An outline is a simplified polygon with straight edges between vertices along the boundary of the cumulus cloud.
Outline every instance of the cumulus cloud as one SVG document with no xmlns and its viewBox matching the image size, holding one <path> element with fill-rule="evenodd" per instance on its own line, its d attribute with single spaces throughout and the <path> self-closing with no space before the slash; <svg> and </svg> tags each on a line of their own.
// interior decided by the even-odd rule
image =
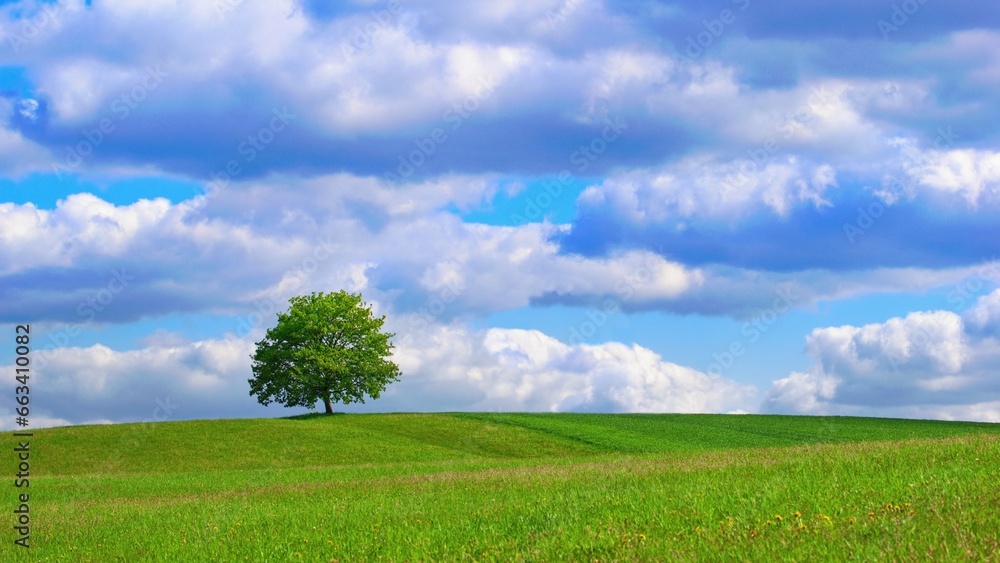
<svg viewBox="0 0 1000 563">
<path fill-rule="evenodd" d="M 0 251 L 0 275 L 6 280 L 1 292 L 12 301 L 3 308 L 2 317 L 30 315 L 40 320 L 78 321 L 92 310 L 103 311 L 92 304 L 96 298 L 102 307 L 112 305 L 101 320 L 119 322 L 174 310 L 195 311 L 217 306 L 222 307 L 257 287 L 258 276 L 293 268 L 294 261 L 283 253 L 307 254 L 316 243 L 299 239 L 291 240 L 257 234 L 246 226 L 196 216 L 188 204 L 172 205 L 166 199 L 142 200 L 130 205 L 113 205 L 90 194 L 74 194 L 59 202 L 55 210 L 39 209 L 32 204 L 0 204 L 0 237 L 5 243 Z M 255 258 L 265 255 L 275 256 L 276 263 L 263 264 Z M 219 275 L 226 267 L 238 267 L 239 275 Z"/>
<path fill-rule="evenodd" d="M 415 174 L 513 172 L 554 173 L 565 167 L 571 152 L 594 136 L 593 123 L 609 113 L 633 123 L 620 146 L 589 163 L 588 172 L 613 170 L 623 165 L 657 166 L 681 156 L 697 155 L 710 144 L 725 163 L 764 149 L 780 166 L 790 156 L 821 164 L 826 160 L 879 162 L 885 152 L 882 142 L 904 128 L 918 136 L 943 125 L 970 123 L 973 109 L 983 104 L 996 62 L 973 64 L 997 38 L 992 30 L 939 30 L 944 39 L 905 56 L 890 42 L 862 42 L 859 48 L 883 65 L 881 80 L 866 72 L 824 68 L 843 48 L 833 40 L 816 43 L 813 56 L 788 56 L 804 47 L 773 28 L 762 36 L 745 35 L 760 23 L 753 7 L 742 11 L 737 25 L 701 57 L 683 55 L 685 38 L 701 32 L 707 15 L 699 4 L 682 2 L 663 9 L 590 2 L 538 2 L 530 8 L 451 6 L 414 2 L 320 8 L 309 1 L 208 3 L 154 1 L 139 8 L 128 2 L 87 5 L 80 1 L 45 4 L 26 1 L 4 5 L 0 31 L 25 43 L 0 55 L 0 62 L 25 68 L 34 91 L 4 113 L 13 114 L 26 103 L 37 103 L 37 119 L 24 118 L 19 132 L 67 160 L 66 152 L 106 119 L 111 127 L 77 171 L 89 171 L 131 163 L 206 177 L 235 156 L 240 143 L 265 123 L 276 108 L 297 116 L 260 158 L 241 163 L 245 176 L 258 176 L 270 171 L 337 171 L 382 175 L 440 130 L 448 139 L 428 145 Z M 793 66 L 791 83 L 777 89 L 748 82 L 745 70 L 755 62 L 740 54 L 761 49 Z M 941 108 L 934 72 L 953 75 L 976 101 L 960 108 Z M 52 14 L 27 37 L 22 18 L 39 11 Z M 107 40 L 82 44 L 69 38 L 93 32 Z M 930 126 L 914 114 L 953 120 Z M 900 69 L 914 67 L 930 69 L 911 76 Z"/>
<path fill-rule="evenodd" d="M 453 324 L 427 327 L 423 330 L 407 332 L 399 341 L 397 355 L 403 372 L 411 374 L 383 397 L 381 408 L 398 409 L 540 411 L 659 412 L 725 412 L 746 407 L 757 393 L 753 387 L 666 361 L 654 352 L 640 346 L 613 342 L 596 345 L 568 345 L 538 331 L 492 328 L 481 332 Z"/>
<path fill-rule="evenodd" d="M 963 318 L 965 329 L 979 335 L 1000 338 L 1000 292 L 993 292 L 978 299 L 975 306 L 964 312 Z M 991 272 L 994 276 L 1000 272 L 1000 264 L 993 262 Z M 954 292 L 955 301 L 961 302 L 965 292 Z M 982 284 L 977 284 L 978 279 L 973 277 L 973 281 L 968 284 L 973 287 L 982 287 Z"/>
<path fill-rule="evenodd" d="M 0 94 L 0 168 L 28 189 L 50 180 L 103 183 L 140 176 L 206 183 L 206 195 L 177 203 L 152 198 L 116 205 L 90 194 L 70 194 L 57 205 L 0 202 L 0 319 L 52 321 L 57 331 L 94 322 L 121 324 L 173 314 L 208 314 L 229 318 L 238 334 L 254 333 L 292 294 L 341 288 L 363 291 L 383 311 L 443 323 L 428 349 L 468 356 L 455 381 L 474 373 L 500 390 L 487 395 L 488 383 L 465 385 L 455 403 L 616 410 L 729 408 L 666 390 L 711 388 L 728 397 L 732 390 L 629 346 L 567 347 L 539 333 L 476 332 L 462 326 L 500 311 L 553 304 L 748 317 L 879 293 L 920 292 L 957 283 L 985 256 L 997 255 L 998 160 L 996 150 L 997 21 L 972 0 L 922 7 L 906 26 L 887 35 L 877 22 L 892 12 L 864 1 L 807 9 L 792 2 L 770 11 L 748 2 L 731 5 L 736 17 L 719 36 L 705 29 L 719 13 L 693 1 L 658 4 L 548 0 L 532 3 L 247 1 L 51 2 L 24 0 L 0 5 L 0 31 L 12 48 L 0 51 L 0 62 L 14 79 Z M 771 404 L 808 411 L 873 408 L 870 398 L 886 387 L 904 412 L 960 413 L 998 324 L 994 297 L 962 313 L 921 313 L 871 326 L 820 328 L 808 340 L 817 366 L 776 384 Z M 586 184 L 569 224 L 488 225 L 461 219 L 464 213 L 519 194 L 509 188 L 563 172 Z M 205 364 L 187 337 L 156 332 L 143 341 L 152 364 L 168 349 Z M 81 354 L 112 370 L 132 352 L 62 347 L 63 362 Z M 987 417 L 995 400 L 988 395 L 966 411 Z M 230 368 L 204 370 L 202 385 L 224 385 L 216 374 Z M 106 420 L 96 413 L 75 412 L 73 420 Z M 448 395 L 448 382 L 429 378 L 428 385 Z M 448 331 L 471 342 L 447 345 Z M 517 381 L 515 364 L 535 375 Z M 115 384 L 97 377 L 93 389 Z"/>
<path fill-rule="evenodd" d="M 950 311 L 915 312 L 903 317 L 859 327 L 850 325 L 817 329 L 808 336 L 806 350 L 817 363 L 806 372 L 797 372 L 775 382 L 762 407 L 765 411 L 822 414 L 895 413 L 902 416 L 933 416 L 937 418 L 973 417 L 979 420 L 1000 421 L 1000 379 L 996 378 L 995 366 L 1000 357 L 1000 344 L 995 335 L 982 329 L 997 325 L 996 306 L 1000 294 L 998 290 L 980 298 L 976 304 L 961 315 Z"/>
<path fill-rule="evenodd" d="M 360 171 L 380 173 L 394 168 L 398 157 L 414 150 L 413 140 L 430 136 L 436 128 L 452 136 L 470 127 L 470 114 L 490 114 L 503 99 L 517 100 L 524 67 L 533 65 L 536 73 L 553 60 L 546 50 L 522 42 L 491 44 L 448 34 L 426 35 L 421 26 L 433 24 L 433 12 L 414 6 L 396 6 L 383 17 L 376 10 L 341 13 L 337 18 L 315 19 L 291 0 L 280 2 L 241 2 L 237 4 L 193 2 L 154 2 L 139 9 L 128 3 L 99 4 L 85 7 L 73 1 L 48 8 L 58 25 L 45 26 L 44 33 L 32 33 L 29 44 L 3 62 L 27 66 L 47 119 L 39 127 L 24 127 L 34 140 L 58 151 L 63 166 L 79 172 L 124 162 L 143 163 L 205 177 L 236 155 L 237 147 L 277 108 L 295 118 L 269 149 L 272 157 L 242 161 L 243 175 L 257 175 L 268 169 L 298 170 L 321 165 L 320 154 L 330 161 L 326 171 L 361 165 Z M 65 38 L 97 32 L 108 41 L 81 46 Z M 0 24 L 0 33 L 20 37 L 19 20 L 12 17 Z M 462 165 L 461 158 L 442 164 L 431 158 L 425 167 L 440 172 Z M 72 149 L 96 136 L 86 134 L 101 127 L 106 122 L 102 137 L 74 155 Z M 461 142 L 452 141 L 445 148 L 460 153 Z M 7 5 L 1 10 L 9 15 L 24 7 Z M 112 53 L 106 45 L 129 46 Z M 429 152 L 446 152 L 435 146 Z M 559 90 L 572 91 L 568 83 Z"/>
<path fill-rule="evenodd" d="M 599 345 L 567 345 L 538 331 L 506 329 L 474 330 L 462 325 L 414 324 L 402 316 L 394 321 L 401 329 L 394 355 L 404 374 L 400 382 L 392 384 L 377 404 L 352 406 L 348 410 L 432 411 L 459 410 L 647 412 L 724 412 L 746 408 L 756 395 L 755 388 L 666 361 L 657 354 L 641 346 L 612 342 Z M 82 348 L 59 348 L 45 352 L 33 374 L 37 408 L 33 410 L 33 428 L 69 424 L 255 416 L 287 414 L 283 407 L 264 408 L 247 394 L 253 341 L 264 332 L 258 328 L 247 338 L 228 337 L 186 343 L 166 338 L 140 349 L 117 351 L 99 344 Z"/>
<path fill-rule="evenodd" d="M 912 140 L 887 139 L 879 161 L 847 162 L 842 169 L 834 164 L 806 162 L 794 156 L 722 161 L 711 155 L 685 158 L 661 167 L 636 169 L 612 175 L 586 189 L 579 197 L 571 229 L 558 236 L 564 249 L 590 256 L 631 248 L 666 249 L 675 260 L 694 265 L 718 263 L 752 269 L 781 271 L 819 269 L 840 271 L 884 267 L 938 268 L 968 266 L 1000 250 L 993 217 L 998 204 L 996 154 L 984 150 L 920 148 Z M 942 236 L 968 242 L 958 247 L 937 244 Z"/>
<path fill-rule="evenodd" d="M 20 315 L 17 296 L 32 295 L 33 315 L 63 310 L 51 320 L 77 320 L 81 303 L 110 286 L 117 302 L 101 320 L 122 321 L 159 313 L 158 304 L 165 298 L 192 312 L 230 311 L 270 297 L 277 304 L 296 292 L 342 287 L 403 292 L 396 306 L 404 310 L 448 288 L 457 292 L 459 308 L 468 312 L 488 312 L 525 306 L 535 297 L 547 294 L 580 297 L 612 295 L 625 289 L 637 302 L 676 297 L 701 284 L 701 274 L 648 252 L 628 252 L 616 257 L 591 259 L 562 255 L 549 237 L 558 226 L 537 224 L 508 227 L 464 223 L 453 214 L 433 208 L 451 200 L 444 195 L 422 198 L 419 190 L 401 195 L 390 186 L 381 183 L 360 194 L 331 190 L 307 203 L 308 195 L 290 197 L 277 186 L 251 188 L 248 193 L 218 193 L 207 203 L 204 196 L 173 205 L 165 199 L 141 200 L 131 205 L 113 205 L 87 193 L 69 196 L 50 211 L 29 204 L 0 203 L 0 241 L 0 273 L 7 281 L 3 293 L 10 297 L 5 316 Z M 354 178 L 327 178 L 328 189 L 354 184 Z M 38 277 L 48 277 L 50 293 L 38 288 Z M 160 298 L 144 302 L 139 296 Z M 460 204 L 467 194 L 453 198 Z"/>
<path fill-rule="evenodd" d="M 342 288 L 369 293 L 397 313 L 415 312 L 447 297 L 448 305 L 439 312 L 446 318 L 477 316 L 529 306 L 557 304 L 749 317 L 771 307 L 784 290 L 790 308 L 805 308 L 822 299 L 842 299 L 874 292 L 919 291 L 956 282 L 971 273 L 968 267 L 943 269 L 883 268 L 832 274 L 821 270 L 774 272 L 712 264 L 692 268 L 683 248 L 624 249 L 597 256 L 570 253 L 558 242 L 568 227 L 543 223 L 508 226 L 467 223 L 441 207 L 474 205 L 498 190 L 497 181 L 481 177 L 448 177 L 403 188 L 376 179 L 337 175 L 299 181 L 282 178 L 223 189 L 175 204 L 161 198 L 117 206 L 90 194 L 71 195 L 49 210 L 26 204 L 0 203 L 0 277 L 4 278 L 0 316 L 9 319 L 33 318 L 68 323 L 121 323 L 175 312 L 237 315 L 237 324 L 254 326 L 283 306 L 291 295 Z"/>
<path fill-rule="evenodd" d="M 904 143 L 906 158 L 902 166 L 910 184 L 907 195 L 912 198 L 917 189 L 944 196 L 954 196 L 969 207 L 974 209 L 982 205 L 994 208 L 1000 200 L 1000 152 L 988 150 L 966 149 L 932 149 L 924 151 L 917 150 L 909 143 Z"/>
<path fill-rule="evenodd" d="M 825 192 L 836 185 L 835 171 L 828 165 L 801 167 L 793 157 L 782 163 L 770 163 L 759 166 L 750 161 L 728 163 L 716 165 L 704 158 L 694 158 L 655 171 L 645 170 L 630 172 L 608 178 L 599 186 L 591 186 L 581 194 L 578 201 L 582 213 L 594 212 L 613 213 L 635 224 L 651 224 L 672 223 L 682 230 L 690 217 L 737 218 L 765 211 L 780 216 L 786 216 L 792 207 L 807 202 L 816 206 L 831 205 L 823 196 Z"/>
<path fill-rule="evenodd" d="M 266 416 L 268 412 L 248 395 L 249 359 L 254 347 L 251 341 L 228 337 L 191 343 L 148 347 L 135 350 L 118 351 L 99 344 L 87 347 L 59 348 L 36 352 L 32 380 L 33 410 L 30 419 L 35 427 L 75 424 L 177 420 L 183 418 Z"/>
<path fill-rule="evenodd" d="M 32 171 L 44 168 L 50 161 L 49 153 L 41 146 L 26 138 L 24 134 L 8 124 L 0 122 L 0 169 L 13 176 L 20 176 Z M 33 121 L 37 119 L 38 102 L 34 100 L 24 100 L 15 104 L 11 99 L 0 97 L 0 116 L 9 115 L 15 113 L 26 120 Z"/>
</svg>

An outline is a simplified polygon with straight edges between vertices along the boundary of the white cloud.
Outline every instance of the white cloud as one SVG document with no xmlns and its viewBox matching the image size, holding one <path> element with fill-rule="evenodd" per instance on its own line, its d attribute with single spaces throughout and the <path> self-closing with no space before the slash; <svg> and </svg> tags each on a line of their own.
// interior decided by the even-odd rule
<svg viewBox="0 0 1000 563">
<path fill-rule="evenodd" d="M 543 303 L 620 307 L 628 311 L 652 310 L 750 316 L 772 307 L 781 287 L 791 294 L 790 308 L 803 308 L 822 300 L 896 291 L 920 291 L 957 282 L 974 269 L 879 269 L 832 274 L 826 271 L 769 272 L 715 265 L 692 268 L 648 250 L 617 251 L 597 258 L 565 253 L 555 240 L 568 227 L 544 223 L 507 226 L 466 223 L 441 207 L 470 207 L 497 192 L 500 184 L 492 178 L 454 176 L 401 188 L 375 179 L 336 175 L 303 180 L 279 178 L 238 185 L 174 205 L 163 198 L 116 206 L 90 194 L 71 195 L 51 210 L 10 203 L 0 204 L 0 275 L 11 276 L 8 291 L 31 299 L 32 311 L 65 311 L 59 320 L 74 321 L 79 304 L 107 284 L 116 269 L 135 277 L 115 307 L 128 307 L 116 314 L 100 314 L 100 321 L 115 322 L 164 313 L 163 302 L 182 305 L 184 311 L 247 315 L 257 311 L 269 315 L 295 293 L 344 289 L 369 293 L 395 312 L 411 312 L 445 296 L 444 318 L 481 315 Z M 51 289 L 39 288 L 32 277 L 47 270 L 75 273 Z M 19 297 L 2 306 L 8 314 L 21 314 Z"/>
<path fill-rule="evenodd" d="M 617 343 L 569 346 L 537 331 L 508 329 L 474 330 L 458 324 L 445 325 L 408 322 L 410 317 L 401 316 L 393 320 L 400 327 L 393 358 L 404 372 L 401 381 L 391 385 L 380 400 L 347 409 L 423 411 L 460 410 L 650 412 L 724 412 L 746 408 L 757 392 L 751 387 L 665 361 L 657 354 L 640 346 Z M 34 372 L 34 388 L 38 389 L 32 427 L 72 424 L 179 419 L 287 415 L 283 407 L 261 408 L 247 392 L 253 341 L 263 333 L 261 328 L 245 338 L 228 337 L 185 343 L 173 341 L 134 350 L 116 351 L 100 344 L 82 348 L 61 348 L 45 351 L 44 360 Z"/>
<path fill-rule="evenodd" d="M 622 296 L 636 303 L 675 298 L 701 285 L 702 274 L 649 252 L 633 251 L 601 259 L 564 255 L 550 239 L 561 227 L 542 223 L 511 227 L 463 223 L 456 215 L 437 209 L 453 201 L 462 206 L 475 197 L 461 191 L 463 184 L 480 195 L 497 189 L 478 179 L 448 179 L 403 191 L 378 181 L 336 176 L 305 182 L 298 193 L 289 194 L 285 179 L 255 184 L 246 190 L 221 190 L 208 200 L 201 197 L 174 205 L 164 199 L 144 200 L 128 205 L 114 205 L 89 194 L 75 194 L 58 203 L 54 210 L 39 209 L 31 204 L 0 204 L 1 274 L 26 274 L 40 268 L 107 270 L 126 267 L 137 278 L 129 290 L 153 289 L 163 298 L 196 299 L 200 306 L 226 312 L 267 298 L 279 304 L 296 293 L 344 288 L 398 293 L 411 302 L 433 296 L 448 288 L 457 289 L 455 314 L 484 313 L 526 306 L 534 299 L 548 295 L 584 299 Z M 81 292 L 92 288 L 82 280 L 77 288 L 64 288 L 50 296 L 32 290 L 35 306 L 65 306 L 66 290 Z M 359 184 L 368 187 L 361 193 L 348 189 Z M 169 277 L 159 273 L 170 267 Z"/>
<path fill-rule="evenodd" d="M 994 291 L 978 299 L 975 305 L 963 313 L 963 320 L 966 327 L 975 330 L 977 333 L 989 335 L 1000 338 L 1000 291 Z M 994 273 L 996 265 L 998 264 L 994 263 Z"/>
<path fill-rule="evenodd" d="M 835 170 L 829 165 L 805 165 L 793 157 L 760 165 L 750 159 L 722 162 L 703 155 L 684 159 L 657 169 L 646 169 L 622 173 L 609 177 L 600 185 L 587 188 L 579 197 L 579 204 L 587 208 L 600 209 L 609 207 L 617 214 L 635 224 L 651 224 L 675 221 L 682 227 L 684 220 L 695 217 L 720 218 L 739 218 L 765 210 L 780 216 L 786 216 L 793 206 L 806 203 L 816 206 L 830 205 L 823 197 L 827 190 L 837 185 Z"/>
<path fill-rule="evenodd" d="M 19 104 L 18 113 L 30 121 L 37 121 L 38 116 L 37 111 L 39 107 L 37 100 L 27 98 L 21 100 Z"/>
<path fill-rule="evenodd" d="M 910 198 L 918 188 L 930 194 L 952 195 L 962 199 L 969 207 L 974 209 L 980 206 L 1000 203 L 1000 152 L 987 150 L 956 148 L 943 150 L 939 149 L 919 150 L 910 142 L 900 142 L 904 160 L 902 165 L 905 173 L 914 186 L 908 189 Z"/>
<path fill-rule="evenodd" d="M 47 166 L 50 161 L 50 156 L 44 148 L 25 138 L 22 133 L 9 129 L 4 122 L 0 127 L 0 170 L 4 170 L 8 175 L 19 176 L 31 171 L 41 169 Z M 34 105 L 30 103 L 20 103 L 17 107 L 9 100 L 0 97 L 0 116 L 6 116 L 16 111 L 26 118 L 33 121 L 36 119 L 37 102 L 33 99 Z"/>
<path fill-rule="evenodd" d="M 198 262 L 223 256 L 244 255 L 251 251 L 297 250 L 297 244 L 286 241 L 274 241 L 255 234 L 245 226 L 228 224 L 222 221 L 199 218 L 185 205 L 173 205 L 165 199 L 141 200 L 129 205 L 113 205 L 89 193 L 77 193 L 59 201 L 54 210 L 39 209 L 32 204 L 0 203 L 0 237 L 5 243 L 0 252 L 1 273 L 24 271 L 43 266 L 69 267 L 97 257 L 133 260 L 137 258 L 147 263 Z"/>
<path fill-rule="evenodd" d="M 872 324 L 861 327 L 845 326 L 814 330 L 807 340 L 807 351 L 813 356 L 822 359 L 824 371 L 834 373 L 845 371 L 861 375 L 874 375 L 887 372 L 896 372 L 902 364 L 929 370 L 934 373 L 951 374 L 960 372 L 967 355 L 961 319 L 957 314 L 946 311 L 912 313 L 904 318 L 893 318 L 884 323 Z"/>
<path fill-rule="evenodd" d="M 420 275 L 420 280 L 441 276 L 440 269 L 445 262 L 449 268 L 462 270 L 463 274 L 450 273 L 452 279 L 475 291 L 462 292 L 460 303 L 472 308 L 485 311 L 510 309 L 529 305 L 532 298 L 553 294 L 583 298 L 613 296 L 641 301 L 678 297 L 701 283 L 701 274 L 649 252 L 635 251 L 605 258 L 586 258 L 559 254 L 559 247 L 548 240 L 556 227 L 534 224 L 517 227 L 500 227 L 481 225 L 462 225 L 451 231 L 456 236 L 444 237 L 426 232 L 420 239 L 426 247 L 431 240 L 437 249 L 426 248 L 423 254 L 438 257 L 436 261 Z"/>
<path fill-rule="evenodd" d="M 134 104 L 169 112 L 174 103 L 195 103 L 205 108 L 238 105 L 248 82 L 256 84 L 262 92 L 309 113 L 312 125 L 339 134 L 381 131 L 441 118 L 444 109 L 471 96 L 488 97 L 481 87 L 486 80 L 494 89 L 509 81 L 532 56 L 529 48 L 515 45 L 487 45 L 459 39 L 445 42 L 429 42 L 412 28 L 418 13 L 407 7 L 376 29 L 359 48 L 351 43 L 358 32 L 373 22 L 367 12 L 326 22 L 309 19 L 296 1 L 228 3 L 190 1 L 145 3 L 115 2 L 82 9 L 75 3 L 63 3 L 53 10 L 62 32 L 34 35 L 22 54 L 30 61 L 45 62 L 34 66 L 36 91 L 50 101 L 53 123 L 78 125 L 118 116 L 114 102 L 142 85 L 147 66 L 155 66 L 165 74 L 162 85 L 134 100 Z M 111 55 L 99 44 L 81 45 L 63 38 L 98 33 L 107 44 L 130 46 Z M 0 34 L 19 34 L 17 19 L 5 18 L 0 24 Z"/>
<path fill-rule="evenodd" d="M 22 431 L 34 429 L 73 425 L 74 424 L 109 424 L 114 422 L 106 419 L 98 419 L 74 421 L 68 420 L 64 418 L 52 417 L 41 415 L 29 415 L 29 424 L 25 426 L 21 426 L 16 423 L 17 416 L 14 409 L 0 408 L 0 430 L 5 431 Z"/>
<path fill-rule="evenodd" d="M 39 77 L 38 92 L 49 98 L 54 118 L 75 124 L 83 123 L 96 117 L 111 117 L 111 100 L 131 88 L 141 77 L 143 71 L 88 58 L 66 60 L 57 65 L 53 65 L 49 71 Z"/>
<path fill-rule="evenodd" d="M 612 342 L 596 345 L 567 345 L 538 331 L 495 328 L 480 332 L 453 325 L 426 327 L 422 330 L 409 332 L 399 340 L 398 351 L 400 366 L 410 376 L 385 398 L 391 408 L 428 408 L 406 402 L 426 399 L 437 410 L 453 408 L 463 410 L 649 412 L 723 412 L 746 407 L 756 394 L 754 388 L 663 360 L 659 355 L 641 346 Z"/>
<path fill-rule="evenodd" d="M 819 415 L 829 414 L 827 403 L 834 398 L 837 387 L 840 382 L 837 378 L 816 372 L 794 372 L 787 377 L 774 381 L 772 388 L 768 394 L 762 409 L 766 412 L 787 412 L 804 413 Z"/>
<path fill-rule="evenodd" d="M 219 143 L 237 145 L 247 134 L 241 127 L 226 138 L 230 121 L 212 119 L 270 106 L 287 107 L 299 117 L 285 141 L 291 144 L 386 139 L 389 143 L 427 137 L 435 126 L 452 132 L 448 109 L 473 97 L 481 134 L 503 140 L 512 122 L 541 113 L 559 125 L 553 134 L 561 136 L 607 115 L 625 117 L 636 125 L 626 133 L 669 145 L 662 155 L 649 156 L 638 171 L 611 178 L 590 198 L 615 202 L 624 211 L 655 217 L 727 216 L 756 213 L 761 207 L 783 217 L 798 204 L 826 205 L 826 193 L 848 174 L 880 175 L 890 159 L 903 171 L 898 148 L 889 142 L 901 129 L 884 118 L 918 113 L 933 101 L 933 79 L 804 76 L 788 88 L 749 88 L 738 62 L 709 56 L 693 61 L 643 39 L 645 24 L 596 2 L 539 2 L 511 11 L 509 3 L 474 6 L 404 2 L 380 19 L 372 15 L 389 7 L 384 3 L 333 18 L 310 18 L 298 1 L 221 3 L 186 0 L 176 2 L 59 3 L 53 19 L 8 63 L 27 66 L 37 99 L 47 101 L 51 127 L 73 134 L 107 116 L 124 132 L 80 169 L 132 161 L 134 154 L 119 158 L 117 140 L 138 131 L 202 134 L 212 149 L 190 159 L 218 157 Z M 972 203 L 996 194 L 996 158 L 989 151 L 956 148 L 908 162 L 906 172 L 935 190 L 958 193 Z M 148 67 L 162 68 L 166 78 L 139 101 L 142 123 L 119 124 L 113 104 L 142 85 Z M 991 32 L 953 34 L 942 48 L 964 61 L 997 39 Z M 639 124 L 705 137 L 694 144 L 639 131 Z M 150 168 L 186 167 L 173 154 L 164 161 L 152 154 Z M 0 18 L 0 33 L 20 34 L 17 18 Z M 944 55 L 925 45 L 916 60 L 923 63 Z M 105 39 L 83 45 L 68 38 L 93 34 Z M 551 165 L 564 154 L 538 157 Z M 20 8 L 5 5 L 0 12 L 10 15 Z M 608 151 L 601 167 L 618 158 Z M 735 45 L 754 40 L 730 36 Z M 688 9 L 677 5 L 671 18 Z M 111 53 L 106 45 L 127 46 Z M 588 32 L 600 29 L 600 41 Z M 790 41 L 782 49 L 802 47 Z"/>
<path fill-rule="evenodd" d="M 968 69 L 967 76 L 971 85 L 984 91 L 1000 87 L 1000 58 L 997 54 L 1000 50 L 1000 34 L 994 29 L 983 27 L 954 31 L 942 40 L 912 46 L 907 51 L 906 62 L 910 64 L 943 64 L 955 68 Z"/>
<path fill-rule="evenodd" d="M 431 124 L 441 124 L 446 109 L 473 96 L 492 114 L 522 114 L 528 108 L 556 108 L 563 116 L 588 120 L 607 111 L 639 112 L 663 123 L 677 123 L 709 133 L 726 148 L 725 161 L 776 141 L 782 154 L 791 149 L 877 160 L 884 134 L 863 112 L 871 107 L 910 105 L 899 100 L 920 99 L 927 86 L 919 81 L 817 78 L 784 90 L 752 90 L 741 83 L 739 67 L 710 58 L 691 61 L 637 39 L 639 24 L 594 2 L 574 2 L 566 17 L 553 22 L 551 14 L 568 11 L 562 1 L 537 2 L 510 12 L 506 3 L 471 7 L 460 3 L 447 7 L 406 2 L 380 19 L 371 14 L 389 7 L 384 5 L 331 19 L 311 19 L 296 1 L 223 3 L 186 0 L 138 5 L 131 2 L 101 3 L 85 9 L 79 2 L 65 3 L 57 10 L 59 33 L 39 33 L 23 53 L 32 68 L 38 94 L 50 99 L 53 121 L 64 124 L 88 123 L 110 114 L 113 101 L 139 85 L 147 65 L 159 65 L 167 75 L 161 88 L 141 102 L 145 112 L 170 114 L 183 105 L 232 111 L 245 102 L 246 89 L 255 88 L 259 96 L 297 109 L 313 128 L 331 136 L 355 138 L 358 134 L 412 131 L 415 136 Z M 66 38 L 98 32 L 105 41 L 83 46 Z M 0 22 L 0 33 L 17 33 L 17 20 Z M 485 79 L 496 89 L 484 96 L 481 88 Z M 130 47 L 109 54 L 106 44 Z M 592 31 L 601 30 L 601 40 L 595 42 Z"/>
<path fill-rule="evenodd" d="M 813 330 L 807 339 L 807 350 L 817 363 L 809 370 L 775 381 L 762 407 L 766 411 L 807 413 L 862 414 L 889 416 L 924 416 L 949 419 L 1000 420 L 1000 382 L 994 369 L 1000 359 L 1000 342 L 995 337 L 970 330 L 997 322 L 995 305 L 1000 297 L 998 290 L 981 298 L 976 305 L 962 316 L 949 311 L 918 312 L 861 327 L 847 325 Z"/>
<path fill-rule="evenodd" d="M 919 98 L 926 95 L 927 85 L 918 81 L 876 81 L 861 77 L 843 78 L 818 77 L 802 80 L 789 89 L 752 89 L 742 82 L 742 68 L 731 63 L 715 60 L 688 61 L 672 67 L 669 81 L 651 79 L 644 89 L 634 89 L 642 104 L 656 115 L 668 115 L 712 136 L 716 150 L 724 155 L 723 159 L 740 158 L 752 160 L 760 167 L 769 162 L 783 162 L 788 155 L 800 155 L 802 159 L 835 161 L 847 163 L 877 163 L 887 151 L 883 143 L 887 137 L 880 124 L 865 114 L 874 100 L 885 101 L 888 92 L 906 92 L 908 97 Z"/>
<path fill-rule="evenodd" d="M 148 347 L 135 350 L 118 351 L 99 344 L 87 347 L 58 348 L 35 352 L 32 391 L 34 407 L 30 418 L 33 427 L 130 421 L 167 420 L 190 418 L 241 416 L 259 416 L 265 413 L 248 394 L 247 378 L 251 375 L 249 355 L 253 352 L 253 343 L 248 339 L 226 338 L 189 343 Z"/>
</svg>

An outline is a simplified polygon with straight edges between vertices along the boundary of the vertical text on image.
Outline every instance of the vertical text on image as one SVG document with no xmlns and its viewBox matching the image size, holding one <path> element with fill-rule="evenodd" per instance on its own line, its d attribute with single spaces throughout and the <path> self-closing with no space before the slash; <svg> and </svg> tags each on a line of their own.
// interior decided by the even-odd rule
<svg viewBox="0 0 1000 563">
<path fill-rule="evenodd" d="M 18 443 L 17 447 L 13 448 L 17 462 L 17 473 L 15 474 L 14 485 L 17 490 L 17 507 L 13 511 L 15 523 L 14 528 L 18 535 L 13 544 L 29 549 L 30 527 L 30 494 L 26 491 L 30 486 L 30 440 L 32 432 L 15 432 L 14 436 Z M 30 413 L 30 351 L 31 341 L 30 324 L 15 325 L 15 383 L 15 401 L 18 405 L 15 409 L 17 416 L 15 423 L 22 427 L 29 425 L 28 417 Z"/>
</svg>

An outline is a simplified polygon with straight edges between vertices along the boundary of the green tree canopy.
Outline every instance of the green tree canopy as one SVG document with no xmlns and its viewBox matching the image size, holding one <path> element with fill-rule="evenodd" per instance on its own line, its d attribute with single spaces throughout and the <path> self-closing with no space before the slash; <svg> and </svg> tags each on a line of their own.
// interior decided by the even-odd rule
<svg viewBox="0 0 1000 563">
<path fill-rule="evenodd" d="M 268 330 L 263 340 L 257 343 L 252 366 L 254 377 L 249 380 L 251 396 L 256 395 L 259 402 L 264 405 L 277 402 L 289 407 L 301 406 L 315 408 L 317 402 L 322 400 L 327 414 L 333 413 L 332 403 L 364 403 L 365 394 L 376 400 L 389 383 L 399 380 L 400 372 L 398 366 L 388 359 L 393 348 L 390 340 L 395 334 L 381 332 L 385 317 L 375 317 L 360 295 L 341 291 L 334 293 L 317 293 L 291 298 L 288 312 L 278 313 L 278 325 Z"/>
</svg>

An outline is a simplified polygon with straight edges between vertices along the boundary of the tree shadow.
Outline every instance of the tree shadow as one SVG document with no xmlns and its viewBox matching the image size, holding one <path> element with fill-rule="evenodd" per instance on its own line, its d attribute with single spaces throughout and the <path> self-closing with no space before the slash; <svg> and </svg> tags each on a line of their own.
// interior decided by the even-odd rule
<svg viewBox="0 0 1000 563">
<path fill-rule="evenodd" d="M 281 417 L 281 419 L 286 420 L 311 420 L 319 418 L 328 418 L 345 415 L 349 413 L 343 412 L 334 412 L 329 414 L 325 413 L 309 413 L 285 417 Z"/>
</svg>

